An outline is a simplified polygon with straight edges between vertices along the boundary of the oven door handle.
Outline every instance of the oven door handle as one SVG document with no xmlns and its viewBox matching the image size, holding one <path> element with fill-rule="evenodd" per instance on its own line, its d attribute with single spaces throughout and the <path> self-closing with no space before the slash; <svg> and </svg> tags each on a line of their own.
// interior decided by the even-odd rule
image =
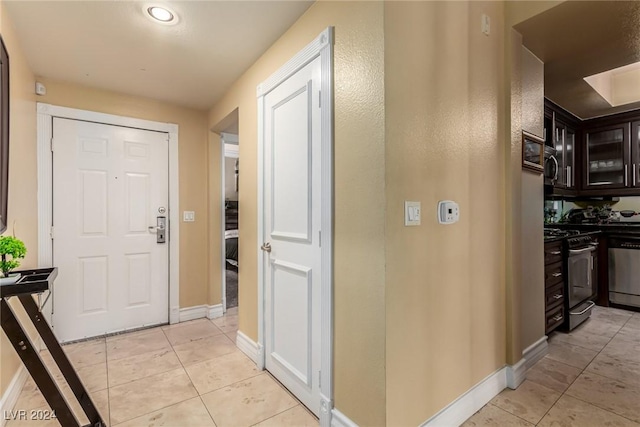
<svg viewBox="0 0 640 427">
<path fill-rule="evenodd" d="M 595 251 L 597 247 L 597 245 L 591 245 L 588 247 L 583 249 L 575 250 L 569 250 L 569 255 L 577 255 L 589 252 Z"/>
<path fill-rule="evenodd" d="M 592 301 L 590 301 L 589 304 L 589 306 L 583 310 L 579 312 L 570 312 L 571 315 L 581 315 L 583 314 L 592 308 L 596 304 Z"/>
</svg>

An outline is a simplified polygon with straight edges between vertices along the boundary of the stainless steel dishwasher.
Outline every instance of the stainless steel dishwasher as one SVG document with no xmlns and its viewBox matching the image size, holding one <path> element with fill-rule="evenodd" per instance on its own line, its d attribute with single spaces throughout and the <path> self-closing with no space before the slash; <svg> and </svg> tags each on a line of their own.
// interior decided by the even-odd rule
<svg viewBox="0 0 640 427">
<path fill-rule="evenodd" d="M 612 303 L 636 307 L 640 307 L 640 236 L 627 236 L 613 235 L 609 240 L 609 299 Z"/>
</svg>

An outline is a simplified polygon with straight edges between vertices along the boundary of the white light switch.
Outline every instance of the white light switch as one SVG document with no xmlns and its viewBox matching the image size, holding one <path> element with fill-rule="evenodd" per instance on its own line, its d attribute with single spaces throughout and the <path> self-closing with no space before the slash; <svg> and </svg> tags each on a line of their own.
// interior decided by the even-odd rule
<svg viewBox="0 0 640 427">
<path fill-rule="evenodd" d="M 490 18 L 487 14 L 483 14 L 481 18 L 481 32 L 487 36 L 491 35 L 490 34 Z"/>
<path fill-rule="evenodd" d="M 421 203 L 414 201 L 405 201 L 405 226 L 415 226 L 420 225 L 421 211 Z"/>
<path fill-rule="evenodd" d="M 193 211 L 184 211 L 183 214 L 183 221 L 186 222 L 195 222 L 195 212 Z"/>
</svg>

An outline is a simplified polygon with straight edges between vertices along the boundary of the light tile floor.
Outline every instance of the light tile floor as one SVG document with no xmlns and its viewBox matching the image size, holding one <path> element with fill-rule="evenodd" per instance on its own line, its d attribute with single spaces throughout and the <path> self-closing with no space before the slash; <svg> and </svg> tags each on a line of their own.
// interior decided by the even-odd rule
<svg viewBox="0 0 640 427">
<path fill-rule="evenodd" d="M 228 311 L 224 317 L 212 320 L 202 319 L 72 344 L 63 347 L 108 425 L 124 427 L 155 426 L 197 427 L 252 426 L 318 426 L 318 420 L 309 412 L 283 387 L 265 371 L 258 371 L 254 363 L 235 346 L 235 338 L 238 326 L 237 312 L 237 308 Z M 14 410 L 49 410 L 48 404 L 30 378 L 23 389 Z M 47 351 L 42 356 L 69 401 L 73 402 L 71 391 Z M 59 426 L 57 421 L 10 420 L 6 427 L 31 426 Z M 74 411 L 83 424 L 88 422 L 78 404 L 72 403 Z"/>
<path fill-rule="evenodd" d="M 527 373 L 527 379 L 515 390 L 506 389 L 465 422 L 462 426 L 574 426 L 578 427 L 621 426 L 640 426 L 640 313 L 610 308 L 595 307 L 590 319 L 570 333 L 554 332 L 549 337 L 549 353 Z"/>
</svg>

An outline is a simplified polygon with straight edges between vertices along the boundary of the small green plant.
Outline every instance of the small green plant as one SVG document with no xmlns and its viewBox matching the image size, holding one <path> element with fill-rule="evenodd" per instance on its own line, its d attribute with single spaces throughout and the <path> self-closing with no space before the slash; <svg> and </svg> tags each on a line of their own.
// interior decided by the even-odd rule
<svg viewBox="0 0 640 427">
<path fill-rule="evenodd" d="M 20 265 L 20 261 L 19 260 L 24 258 L 26 254 L 26 247 L 22 241 L 12 236 L 0 236 L 0 270 L 4 277 L 8 277 L 9 273 Z"/>
</svg>

